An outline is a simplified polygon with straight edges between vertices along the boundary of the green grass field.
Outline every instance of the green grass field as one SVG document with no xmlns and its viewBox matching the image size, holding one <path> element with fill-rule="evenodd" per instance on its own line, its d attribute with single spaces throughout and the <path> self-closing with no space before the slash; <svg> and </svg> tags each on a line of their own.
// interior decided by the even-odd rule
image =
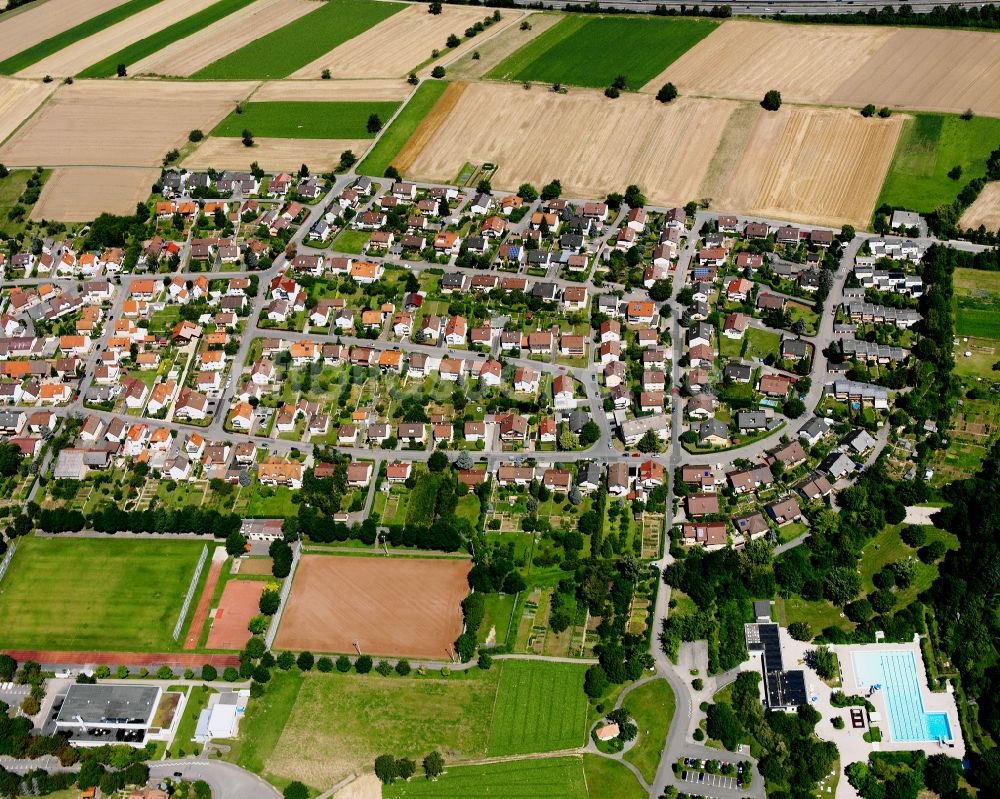
<svg viewBox="0 0 1000 799">
<path fill-rule="evenodd" d="M 501 796 L 507 799 L 587 799 L 588 793 L 580 758 L 567 757 L 506 762 L 472 766 L 447 766 L 444 775 L 434 782 L 417 777 L 408 782 L 398 782 L 382 788 L 383 799 L 401 799 L 405 797 L 436 799 L 476 799 Z M 604 793 L 604 797 L 619 797 L 617 793 Z"/>
<path fill-rule="evenodd" d="M 381 177 L 412 135 L 421 121 L 430 111 L 447 88 L 447 82 L 430 80 L 421 84 L 391 125 L 383 134 L 367 156 L 360 164 L 357 170 L 359 174 Z"/>
<path fill-rule="evenodd" d="M 245 717 L 240 723 L 240 738 L 232 742 L 226 759 L 261 775 L 289 719 L 303 684 L 302 674 L 294 669 L 289 671 L 275 670 L 264 695 L 249 704 Z"/>
<path fill-rule="evenodd" d="M 787 626 L 793 622 L 800 621 L 809 624 L 814 636 L 819 635 L 821 631 L 827 627 L 838 627 L 846 631 L 852 631 L 856 625 L 844 617 L 841 609 L 827 600 L 810 601 L 798 596 L 794 596 L 787 598 L 780 597 L 776 600 L 777 620 L 783 626 Z"/>
<path fill-rule="evenodd" d="M 564 664 L 535 661 L 506 661 L 503 665 L 488 748 L 489 754 L 493 756 L 560 750 L 580 746 L 584 743 L 587 705 L 583 689 L 584 667 Z"/>
<path fill-rule="evenodd" d="M 625 759 L 637 767 L 647 781 L 653 783 L 662 753 L 670 723 L 676 708 L 676 700 L 668 681 L 658 678 L 633 690 L 626 695 L 623 705 L 632 715 L 639 729 L 639 740 L 625 755 Z"/>
<path fill-rule="evenodd" d="M 957 335 L 962 336 L 1000 340 L 1000 273 L 968 269 L 956 269 L 954 275 L 955 290 L 953 299 L 955 314 L 955 331 Z"/>
<path fill-rule="evenodd" d="M 206 685 L 196 685 L 191 688 L 183 714 L 174 739 L 172 753 L 180 758 L 184 754 L 200 753 L 203 747 L 193 740 L 200 711 L 206 708 L 209 697 L 218 691 Z"/>
<path fill-rule="evenodd" d="M 662 72 L 669 65 L 714 30 L 716 23 L 707 20 L 570 15 L 510 56 L 488 73 L 489 78 L 520 81 L 556 82 L 589 87 L 607 87 L 620 74 L 627 76 L 627 89 L 635 91 Z"/>
<path fill-rule="evenodd" d="M 107 28 L 139 12 L 155 5 L 162 0 L 130 0 L 122 4 L 38 43 L 0 62 L 0 74 L 12 75 L 40 61 L 72 44 Z"/>
<path fill-rule="evenodd" d="M 915 113 L 912 119 L 905 122 L 878 202 L 921 212 L 928 212 L 955 199 L 958 193 L 970 179 L 985 175 L 985 160 L 1000 140 L 1000 119 L 977 117 L 966 121 L 954 115 Z M 964 170 L 960 179 L 953 180 L 946 174 L 957 164 Z"/>
<path fill-rule="evenodd" d="M 317 9 L 280 28 L 265 35 L 204 68 L 193 76 L 199 79 L 257 79 L 285 77 L 307 65 L 326 53 L 404 8 L 404 4 L 369 0 L 329 0 L 319 4 Z"/>
<path fill-rule="evenodd" d="M 171 634 L 204 543 L 157 540 L 28 538 L 21 539 L 11 568 L 0 585 L 0 625 L 4 645 L 11 648 L 105 650 L 168 651 L 178 648 Z"/>
<path fill-rule="evenodd" d="M 930 586 L 938 574 L 938 566 L 934 564 L 925 564 L 916 558 L 916 551 L 903 542 L 900 536 L 900 531 L 903 525 L 892 525 L 887 527 L 864 547 L 859 564 L 863 590 L 867 593 L 874 591 L 873 575 L 889 564 L 913 556 L 915 560 L 915 575 L 912 583 L 904 589 L 897 588 L 894 592 L 897 597 L 897 609 L 907 605 Z M 928 544 L 934 541 L 942 541 L 950 550 L 958 547 L 957 537 L 947 532 L 930 526 L 925 526 Z"/>
<path fill-rule="evenodd" d="M 749 359 L 756 357 L 762 360 L 770 354 L 776 357 L 780 354 L 781 334 L 773 331 L 750 327 L 744 335 L 746 343 L 745 357 Z"/>
<path fill-rule="evenodd" d="M 367 122 L 370 114 L 375 113 L 384 123 L 392 116 L 399 104 L 395 102 L 324 102 L 279 101 L 273 102 L 248 102 L 241 114 L 233 112 L 219 123 L 211 134 L 216 136 L 241 137 L 243 129 L 249 129 L 257 137 L 316 139 L 358 139 L 371 138 L 374 134 L 367 131 Z"/>
<path fill-rule="evenodd" d="M 0 238 L 13 238 L 19 233 L 23 232 L 29 219 L 32 205 L 25 205 L 25 215 L 18 221 L 12 220 L 9 216 L 10 211 L 17 205 L 26 188 L 33 171 L 28 169 L 12 169 L 6 178 L 0 178 L 0 230 L 3 234 Z M 42 177 L 42 187 L 51 174 L 51 170 L 45 170 Z"/>
<path fill-rule="evenodd" d="M 101 78 L 115 76 L 117 64 L 132 65 L 173 43 L 189 36 L 222 19 L 240 9 L 251 4 L 255 0 L 220 0 L 207 8 L 148 36 L 107 57 L 79 73 L 79 77 L 88 78 Z"/>
<path fill-rule="evenodd" d="M 586 754 L 583 758 L 584 773 L 589 797 L 600 799 L 604 797 L 615 797 L 615 799 L 645 799 L 648 795 L 630 771 L 621 764 L 598 755 Z"/>
</svg>

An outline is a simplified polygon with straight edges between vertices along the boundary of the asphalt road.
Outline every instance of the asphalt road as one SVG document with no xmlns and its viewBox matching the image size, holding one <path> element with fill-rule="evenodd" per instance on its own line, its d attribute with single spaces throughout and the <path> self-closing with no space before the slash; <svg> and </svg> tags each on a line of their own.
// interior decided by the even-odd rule
<svg viewBox="0 0 1000 799">
<path fill-rule="evenodd" d="M 237 766 L 223 761 L 191 758 L 159 761 L 150 764 L 151 777 L 158 780 L 167 778 L 191 781 L 203 780 L 211 786 L 213 799 L 280 799 L 281 794 L 272 786 L 260 777 Z"/>
</svg>

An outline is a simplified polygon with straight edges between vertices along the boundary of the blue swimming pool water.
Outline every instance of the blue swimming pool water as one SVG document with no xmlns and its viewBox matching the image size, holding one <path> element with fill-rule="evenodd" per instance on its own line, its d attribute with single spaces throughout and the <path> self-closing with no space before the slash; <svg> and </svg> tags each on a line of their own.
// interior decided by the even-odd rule
<svg viewBox="0 0 1000 799">
<path fill-rule="evenodd" d="M 946 713 L 927 713 L 923 705 L 917 673 L 915 656 L 909 651 L 869 651 L 852 653 L 858 688 L 866 692 L 872 685 L 880 685 L 887 710 L 891 738 L 895 741 L 919 741 L 952 740 L 952 734 Z"/>
</svg>

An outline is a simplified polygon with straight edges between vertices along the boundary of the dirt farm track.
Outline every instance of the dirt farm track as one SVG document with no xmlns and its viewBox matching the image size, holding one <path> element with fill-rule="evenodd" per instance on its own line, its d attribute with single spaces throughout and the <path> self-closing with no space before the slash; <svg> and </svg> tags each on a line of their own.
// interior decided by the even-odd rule
<svg viewBox="0 0 1000 799">
<path fill-rule="evenodd" d="M 462 628 L 460 603 L 469 591 L 466 579 L 472 562 L 465 559 L 432 559 L 305 555 L 301 559 L 275 641 L 275 648 L 318 653 L 354 653 L 356 644 L 364 654 L 376 656 L 402 656 L 446 660 Z"/>
</svg>

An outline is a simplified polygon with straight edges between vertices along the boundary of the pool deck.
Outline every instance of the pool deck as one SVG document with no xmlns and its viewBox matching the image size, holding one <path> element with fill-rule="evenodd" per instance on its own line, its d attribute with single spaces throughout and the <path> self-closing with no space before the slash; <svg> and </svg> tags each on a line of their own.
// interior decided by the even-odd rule
<svg viewBox="0 0 1000 799">
<path fill-rule="evenodd" d="M 808 696 L 817 698 L 809 703 L 822 714 L 823 719 L 815 729 L 821 739 L 834 742 L 839 749 L 841 776 L 837 784 L 836 799 L 856 799 L 857 795 L 841 771 L 851 762 L 866 761 L 872 751 L 909 751 L 922 750 L 928 754 L 943 753 L 956 758 L 963 758 L 966 751 L 957 712 L 954 693 L 949 684 L 947 691 L 931 692 L 928 686 L 926 672 L 918 639 L 904 645 L 887 643 L 835 645 L 830 647 L 838 656 L 841 672 L 841 688 L 834 689 L 821 680 L 812 669 L 805 665 L 806 654 L 816 649 L 816 644 L 797 641 L 791 638 L 785 628 L 780 629 L 780 638 L 785 669 L 804 668 Z M 890 732 L 889 718 L 883 691 L 875 692 L 870 700 L 882 718 L 878 724 L 884 739 L 879 743 L 868 743 L 862 738 L 868 727 L 855 729 L 851 725 L 849 708 L 839 708 L 831 706 L 830 697 L 834 690 L 841 690 L 848 695 L 868 693 L 857 687 L 853 656 L 854 652 L 873 652 L 878 651 L 911 651 L 916 661 L 916 673 L 925 712 L 932 713 L 939 712 L 946 713 L 953 738 L 952 746 L 943 746 L 936 741 L 892 742 Z M 835 729 L 831 722 L 837 715 L 845 720 L 845 729 Z M 760 660 L 752 659 L 758 667 Z"/>
</svg>

